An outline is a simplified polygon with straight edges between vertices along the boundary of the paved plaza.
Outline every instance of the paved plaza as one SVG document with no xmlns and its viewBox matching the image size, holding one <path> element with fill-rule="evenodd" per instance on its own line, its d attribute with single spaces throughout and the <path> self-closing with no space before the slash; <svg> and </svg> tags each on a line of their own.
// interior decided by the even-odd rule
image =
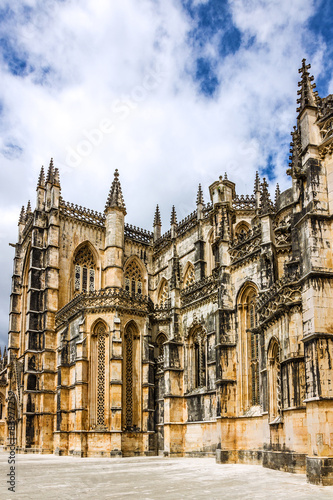
<svg viewBox="0 0 333 500">
<path fill-rule="evenodd" d="M 210 458 L 181 458 L 145 457 L 117 459 L 105 458 L 88 458 L 58 457 L 51 455 L 16 455 L 16 493 L 8 492 L 5 475 L 9 473 L 8 454 L 2 451 L 0 455 L 0 500 L 37 499 L 49 500 L 86 499 L 200 499 L 221 499 L 226 500 L 244 499 L 248 500 L 257 499 L 323 500 L 333 499 L 333 487 L 320 487 L 307 484 L 305 475 L 297 475 L 275 471 L 252 465 L 220 465 Z"/>
</svg>

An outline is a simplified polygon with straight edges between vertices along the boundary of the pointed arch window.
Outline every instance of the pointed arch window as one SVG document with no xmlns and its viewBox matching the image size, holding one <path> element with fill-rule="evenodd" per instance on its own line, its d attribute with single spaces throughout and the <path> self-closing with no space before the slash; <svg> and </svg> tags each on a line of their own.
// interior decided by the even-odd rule
<svg viewBox="0 0 333 500">
<path fill-rule="evenodd" d="M 187 349 L 188 385 L 188 390 L 192 390 L 198 388 L 203 387 L 207 385 L 206 350 L 206 336 L 202 327 L 198 327 L 191 332 L 188 338 Z"/>
<path fill-rule="evenodd" d="M 278 340 L 274 338 L 271 340 L 268 352 L 269 374 L 269 411 L 270 423 L 276 423 L 280 422 L 281 416 L 281 378 L 280 355 L 280 346 Z"/>
<path fill-rule="evenodd" d="M 140 389 L 138 381 L 140 366 L 140 358 L 139 354 L 140 344 L 140 337 L 139 332 L 135 323 L 132 321 L 125 327 L 124 338 L 124 365 L 123 378 L 124 388 L 123 398 L 125 411 L 124 412 L 123 429 L 130 431 L 135 431 L 139 430 L 140 424 Z"/>
<path fill-rule="evenodd" d="M 107 393 L 106 391 L 107 383 L 106 364 L 108 348 L 108 337 L 106 325 L 100 320 L 93 329 L 93 333 L 91 347 L 91 374 L 90 401 L 91 403 L 90 424 L 92 428 L 105 429 L 107 420 Z"/>
<path fill-rule="evenodd" d="M 163 333 L 159 333 L 156 340 L 157 354 L 157 355 L 159 359 L 163 359 L 164 357 L 164 344 L 167 340 L 167 338 L 165 334 Z"/>
<path fill-rule="evenodd" d="M 253 284 L 248 284 L 242 291 L 238 304 L 239 317 L 238 315 L 240 334 L 240 340 L 238 348 L 239 358 L 240 387 L 241 395 L 240 400 L 243 411 L 245 411 L 250 407 L 260 405 L 259 356 L 259 334 L 255 331 L 256 323 L 256 308 L 255 304 L 257 291 Z"/>
<path fill-rule="evenodd" d="M 95 290 L 95 270 L 96 266 L 93 254 L 88 245 L 85 245 L 79 249 L 75 255 L 74 262 L 74 293 L 86 292 Z"/>
<path fill-rule="evenodd" d="M 194 266 L 191 264 L 190 263 L 185 274 L 184 279 L 184 288 L 186 288 L 190 286 L 195 283 L 195 275 Z"/>
<path fill-rule="evenodd" d="M 143 282 L 142 273 L 140 267 L 136 261 L 133 260 L 126 266 L 124 275 L 125 283 L 125 290 L 132 294 L 143 294 Z"/>
</svg>

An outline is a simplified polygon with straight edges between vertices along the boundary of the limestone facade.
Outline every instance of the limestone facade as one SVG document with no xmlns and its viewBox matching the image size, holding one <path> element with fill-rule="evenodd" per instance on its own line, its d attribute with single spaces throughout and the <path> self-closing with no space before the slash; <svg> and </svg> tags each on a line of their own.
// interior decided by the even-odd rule
<svg viewBox="0 0 333 500">
<path fill-rule="evenodd" d="M 302 62 L 297 124 L 292 134 L 290 165 L 291 187 L 281 194 L 277 186 L 274 203 L 270 197 L 267 182 L 256 175 L 253 195 L 237 195 L 235 184 L 223 175 L 209 187 L 210 202 L 206 203 L 199 185 L 195 211 L 179 223 L 173 207 L 170 229 L 162 235 L 160 214 L 157 206 L 152 233 L 125 223 L 126 210 L 117 170 L 103 214 L 65 202 L 61 196 L 59 174 L 51 161 L 46 178 L 42 169 L 38 182 L 36 208 L 23 209 L 19 221 L 19 237 L 15 252 L 11 299 L 8 364 L 0 372 L 0 393 L 16 406 L 18 448 L 23 451 L 90 456 L 164 455 L 168 456 L 215 455 L 219 462 L 251 462 L 291 472 L 306 472 L 311 483 L 333 484 L 333 257 L 333 95 L 320 99 L 313 87 L 308 65 Z M 6 426 L 0 421 L 1 438 L 6 439 Z"/>
</svg>

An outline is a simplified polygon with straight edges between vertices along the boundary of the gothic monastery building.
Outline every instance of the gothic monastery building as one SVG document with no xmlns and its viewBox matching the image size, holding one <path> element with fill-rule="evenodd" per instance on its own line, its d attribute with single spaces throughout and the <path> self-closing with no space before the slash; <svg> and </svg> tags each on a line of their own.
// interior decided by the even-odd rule
<svg viewBox="0 0 333 500">
<path fill-rule="evenodd" d="M 15 249 L 11 297 L 8 354 L 0 360 L 0 435 L 2 444 L 9 446 L 8 411 L 14 412 L 18 451 L 87 457 L 148 455 L 183 456 L 215 456 L 220 463 L 253 463 L 290 472 L 307 472 L 308 481 L 319 484 L 333 484 L 333 268 L 333 95 L 319 98 L 304 59 L 300 73 L 297 125 L 292 133 L 290 167 L 291 187 L 283 192 L 276 188 L 275 201 L 271 200 L 267 182 L 257 174 L 252 195 L 238 195 L 235 184 L 224 174 L 209 187 L 210 202 L 206 202 L 200 185 L 197 194 L 196 209 L 179 223 L 173 207 L 170 229 L 162 235 L 159 207 L 155 214 L 152 232 L 131 226 L 125 221 L 126 209 L 117 169 L 102 214 L 67 202 L 61 196 L 59 173 L 52 160 L 45 177 L 42 169 L 38 180 L 36 208 L 23 208 L 19 220 L 19 237 Z"/>
</svg>

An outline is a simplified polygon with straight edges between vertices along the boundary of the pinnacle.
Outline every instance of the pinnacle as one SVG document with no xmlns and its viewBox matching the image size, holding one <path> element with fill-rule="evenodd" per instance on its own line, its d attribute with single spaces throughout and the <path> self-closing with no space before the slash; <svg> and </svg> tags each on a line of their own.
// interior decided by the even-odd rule
<svg viewBox="0 0 333 500">
<path fill-rule="evenodd" d="M 301 75 L 301 81 L 297 83 L 300 88 L 297 92 L 297 95 L 300 96 L 297 100 L 298 107 L 296 112 L 300 113 L 304 108 L 308 106 L 317 107 L 319 99 L 318 92 L 313 90 L 316 88 L 316 84 L 312 83 L 315 78 L 307 71 L 311 68 L 311 64 L 306 65 L 306 59 L 302 59 L 302 67 L 298 70 Z"/>
<path fill-rule="evenodd" d="M 227 172 L 225 172 L 224 176 L 224 180 L 228 180 Z"/>
<path fill-rule="evenodd" d="M 170 224 L 173 225 L 177 225 L 177 217 L 176 212 L 174 204 L 172 207 L 171 216 Z"/>
<path fill-rule="evenodd" d="M 256 171 L 256 173 L 254 185 L 254 193 L 258 192 L 259 190 L 260 192 L 260 179 L 258 171 Z"/>
<path fill-rule="evenodd" d="M 37 185 L 37 189 L 39 187 L 45 187 L 45 177 L 44 168 L 42 165 L 40 172 Z"/>
<path fill-rule="evenodd" d="M 153 224 L 154 226 L 158 225 L 161 226 L 161 218 L 160 214 L 159 205 L 157 204 L 154 218 L 154 222 Z"/>
<path fill-rule="evenodd" d="M 266 214 L 272 212 L 273 208 L 273 206 L 268 189 L 268 184 L 265 177 L 264 179 L 263 177 L 263 181 L 261 185 L 261 200 L 260 198 L 261 204 L 260 213 L 262 214 Z"/>
<path fill-rule="evenodd" d="M 19 224 L 24 224 L 25 220 L 25 208 L 23 205 L 20 212 L 19 220 Z"/>
<path fill-rule="evenodd" d="M 54 171 L 53 184 L 58 187 L 60 187 L 60 180 L 59 169 L 57 168 L 55 168 Z"/>
<path fill-rule="evenodd" d="M 122 193 L 121 185 L 119 179 L 119 173 L 117 168 L 114 173 L 114 179 L 111 186 L 107 201 L 105 207 L 105 212 L 108 208 L 112 208 L 116 207 L 123 211 L 126 216 L 126 209 Z"/>
<path fill-rule="evenodd" d="M 31 204 L 30 199 L 27 204 L 26 213 L 27 214 L 31 213 Z"/>
<path fill-rule="evenodd" d="M 49 183 L 47 182 L 53 183 L 54 177 L 54 171 L 53 158 L 51 158 L 47 174 L 46 182 Z"/>
<path fill-rule="evenodd" d="M 204 202 L 203 195 L 201 184 L 199 184 L 198 189 L 196 203 L 197 205 L 202 204 L 203 206 Z"/>
<path fill-rule="evenodd" d="M 277 200 L 281 193 L 280 190 L 279 185 L 277 182 L 275 193 L 275 207 L 277 204 Z"/>
</svg>

